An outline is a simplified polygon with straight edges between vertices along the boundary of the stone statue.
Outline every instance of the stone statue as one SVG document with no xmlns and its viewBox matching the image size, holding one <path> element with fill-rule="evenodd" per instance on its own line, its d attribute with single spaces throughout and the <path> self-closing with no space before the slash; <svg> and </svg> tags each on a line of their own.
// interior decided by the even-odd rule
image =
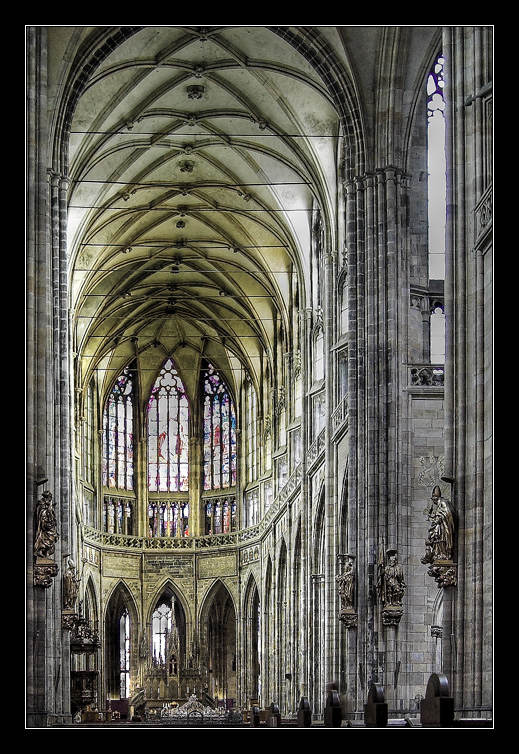
<svg viewBox="0 0 519 754">
<path fill-rule="evenodd" d="M 57 532 L 57 523 L 54 508 L 55 504 L 52 501 L 52 494 L 48 491 L 44 491 L 38 503 L 36 509 L 36 520 L 34 546 L 34 553 L 36 557 L 45 559 L 54 554 L 55 548 L 55 544 L 59 536 Z"/>
<path fill-rule="evenodd" d="M 399 607 L 401 606 L 406 587 L 403 571 L 401 567 L 398 563 L 396 550 L 387 550 L 388 560 L 383 572 L 383 578 L 382 599 L 385 607 L 390 606 Z"/>
<path fill-rule="evenodd" d="M 426 542 L 426 551 L 421 563 L 433 563 L 438 560 L 451 561 L 453 556 L 454 536 L 454 515 L 449 501 L 442 497 L 440 487 L 435 485 L 431 499 L 431 504 L 425 512 L 427 517 L 430 521 L 430 525 Z"/>
<path fill-rule="evenodd" d="M 147 660 L 149 654 L 148 643 L 146 633 L 146 631 L 142 631 L 139 647 L 139 658 L 142 660 Z"/>
<path fill-rule="evenodd" d="M 63 602 L 65 610 L 74 610 L 80 583 L 80 579 L 77 575 L 75 566 L 72 560 L 68 557 L 67 567 L 63 575 Z"/>
<path fill-rule="evenodd" d="M 354 570 L 354 561 L 353 557 L 349 556 L 345 565 L 343 573 L 337 576 L 336 579 L 338 586 L 338 590 L 341 602 L 341 611 L 350 609 L 353 607 L 355 575 Z"/>
</svg>

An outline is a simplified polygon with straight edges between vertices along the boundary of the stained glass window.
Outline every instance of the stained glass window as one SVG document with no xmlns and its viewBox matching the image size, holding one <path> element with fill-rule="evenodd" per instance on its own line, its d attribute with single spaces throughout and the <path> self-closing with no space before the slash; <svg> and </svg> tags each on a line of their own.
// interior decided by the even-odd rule
<svg viewBox="0 0 519 754">
<path fill-rule="evenodd" d="M 227 488 L 236 484 L 236 415 L 233 401 L 224 382 L 212 364 L 205 362 L 202 371 L 203 398 L 204 402 L 203 411 L 203 456 L 204 490 Z"/>
<path fill-rule="evenodd" d="M 134 501 L 127 498 L 117 498 L 110 496 L 105 496 L 104 501 L 104 530 L 109 533 L 124 534 L 130 535 L 134 533 Z"/>
<path fill-rule="evenodd" d="M 83 467 L 84 480 L 90 484 L 94 484 L 93 442 L 94 432 L 93 433 L 94 421 L 94 385 L 92 380 L 87 389 L 86 393 L 84 415 L 84 422 Z"/>
<path fill-rule="evenodd" d="M 133 387 L 130 369 L 126 368 L 116 381 L 106 403 L 103 415 L 103 483 L 106 487 L 129 490 L 133 490 Z"/>
<path fill-rule="evenodd" d="M 148 505 L 148 511 L 149 537 L 180 537 L 189 536 L 189 506 L 187 501 L 178 501 L 150 501 Z"/>
<path fill-rule="evenodd" d="M 147 408 L 148 420 L 148 487 L 150 491 L 175 492 L 188 490 L 188 475 L 189 469 L 188 456 L 189 405 L 184 386 L 171 359 L 167 359 L 152 389 Z"/>
<path fill-rule="evenodd" d="M 247 453 L 246 457 L 247 469 L 247 481 L 250 483 L 256 480 L 257 472 L 257 418 L 256 395 L 252 381 L 246 382 L 246 422 L 247 444 Z"/>
<path fill-rule="evenodd" d="M 236 516 L 236 501 L 234 497 L 228 497 L 224 498 L 214 498 L 205 504 L 205 535 L 228 533 L 236 530 L 237 523 Z"/>
</svg>

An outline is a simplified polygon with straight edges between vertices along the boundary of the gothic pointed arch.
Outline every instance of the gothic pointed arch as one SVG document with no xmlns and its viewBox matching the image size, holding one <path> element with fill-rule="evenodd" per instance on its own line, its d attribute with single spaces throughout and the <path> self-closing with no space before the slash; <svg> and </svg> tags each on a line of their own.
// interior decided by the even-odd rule
<svg viewBox="0 0 519 754">
<path fill-rule="evenodd" d="M 108 489 L 134 491 L 134 386 L 135 372 L 131 365 L 124 368 L 114 381 L 108 393 L 104 403 L 102 425 L 102 455 L 103 461 L 102 472 L 103 486 Z"/>
<path fill-rule="evenodd" d="M 84 615 L 89 624 L 93 628 L 98 628 L 99 620 L 99 608 L 97 592 L 92 575 L 90 574 L 84 589 L 83 602 L 83 607 Z"/>
<path fill-rule="evenodd" d="M 192 658 L 187 654 L 188 634 L 187 616 L 178 591 L 172 582 L 168 578 L 156 592 L 154 598 L 150 603 L 148 614 L 148 620 L 144 633 L 150 660 L 151 676 L 165 674 L 167 679 L 174 679 L 174 683 L 178 686 L 182 671 L 192 663 Z M 165 695 L 168 695 L 169 688 L 164 690 Z"/>
<path fill-rule="evenodd" d="M 114 587 L 107 602 L 104 614 L 104 641 L 106 670 L 105 677 L 107 699 L 124 700 L 129 698 L 136 682 L 138 670 L 138 654 L 139 614 L 134 598 L 124 581 L 120 580 Z"/>
<path fill-rule="evenodd" d="M 234 599 L 231 592 L 221 579 L 216 579 L 209 589 L 204 598 L 200 611 L 201 664 L 207 670 L 208 684 L 208 694 L 213 700 L 224 699 L 231 699 L 236 700 L 238 691 L 237 656 L 237 615 Z"/>
<path fill-rule="evenodd" d="M 203 491 L 223 489 L 235 486 L 237 477 L 237 441 L 236 437 L 237 425 L 235 402 L 227 383 L 222 374 L 213 363 L 203 358 L 201 365 L 201 388 L 203 432 Z"/>
<path fill-rule="evenodd" d="M 312 628 L 313 682 L 313 692 L 315 700 L 315 709 L 321 711 L 323 706 L 326 681 L 324 677 L 326 625 L 325 617 L 326 611 L 326 548 L 325 525 L 325 500 L 324 487 L 322 487 L 319 495 L 314 527 L 314 540 L 312 556 L 313 563 L 312 574 L 312 613 L 314 617 Z"/>
</svg>

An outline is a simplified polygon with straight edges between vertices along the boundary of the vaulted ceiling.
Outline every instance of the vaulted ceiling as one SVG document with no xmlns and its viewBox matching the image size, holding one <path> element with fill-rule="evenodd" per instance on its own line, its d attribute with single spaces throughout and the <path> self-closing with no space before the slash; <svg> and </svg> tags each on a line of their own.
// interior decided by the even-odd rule
<svg viewBox="0 0 519 754">
<path fill-rule="evenodd" d="M 72 304 L 75 316 L 75 349 L 80 357 L 81 383 L 96 369 L 104 370 L 109 382 L 134 354 L 146 354 L 151 373 L 167 353 L 184 352 L 186 365 L 203 351 L 236 374 L 244 367 L 257 375 L 262 354 L 270 359 L 276 326 L 286 333 L 297 280 L 299 303 L 304 301 L 311 237 L 312 209 L 335 201 L 338 117 L 322 78 L 294 47 L 265 27 L 143 27 L 110 53 L 91 74 L 76 105 L 70 127 L 68 240 L 72 267 Z"/>
</svg>

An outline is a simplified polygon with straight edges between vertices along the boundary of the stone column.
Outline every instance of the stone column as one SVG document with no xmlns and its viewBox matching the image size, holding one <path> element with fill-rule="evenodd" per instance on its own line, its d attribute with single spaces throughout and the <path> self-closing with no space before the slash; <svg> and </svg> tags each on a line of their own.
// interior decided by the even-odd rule
<svg viewBox="0 0 519 754">
<path fill-rule="evenodd" d="M 492 699 L 492 633 L 492 586 L 491 541 L 492 511 L 490 447 L 487 437 L 491 437 L 491 397 L 490 392 L 492 348 L 492 304 L 484 289 L 491 286 L 492 268 L 491 204 L 492 200 L 491 125 L 484 115 L 492 109 L 492 36 L 490 27 L 444 27 L 443 48 L 445 60 L 447 183 L 446 285 L 446 376 L 445 387 L 447 432 L 445 477 L 452 482 L 452 502 L 458 518 L 457 555 L 457 586 L 446 589 L 447 602 L 444 609 L 444 671 L 449 677 L 457 708 L 468 717 L 487 713 Z"/>
<path fill-rule="evenodd" d="M 340 673 L 339 642 L 339 633 L 340 627 L 337 617 L 336 577 L 338 572 L 337 551 L 338 546 L 339 526 L 337 507 L 337 490 L 336 447 L 332 439 L 333 432 L 332 417 L 335 406 L 335 354 L 333 347 L 335 341 L 336 305 L 336 273 L 337 255 L 335 251 L 327 248 L 324 257 L 324 294 L 323 319 L 325 362 L 325 400 L 326 412 L 325 435 L 325 467 L 324 488 L 325 492 L 324 541 L 326 568 L 322 608 L 325 612 L 325 634 L 323 638 L 325 644 L 324 661 L 324 690 L 329 682 L 338 682 Z M 331 240 L 326 241 L 328 248 Z"/>
</svg>

